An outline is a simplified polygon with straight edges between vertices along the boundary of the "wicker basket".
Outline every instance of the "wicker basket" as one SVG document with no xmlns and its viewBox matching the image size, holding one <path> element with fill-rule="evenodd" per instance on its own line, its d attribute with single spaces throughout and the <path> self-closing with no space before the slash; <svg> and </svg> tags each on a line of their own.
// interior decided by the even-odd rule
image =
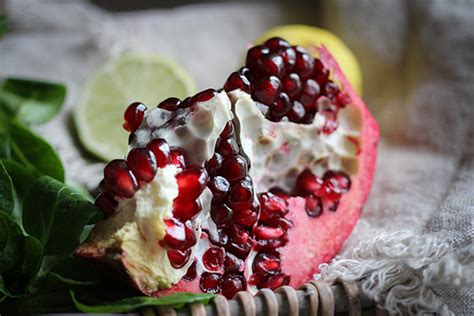
<svg viewBox="0 0 474 316">
<path fill-rule="evenodd" d="M 217 296 L 212 303 L 206 306 L 200 303 L 194 303 L 179 311 L 169 307 L 147 308 L 141 310 L 139 315 L 148 316 L 154 316 L 158 315 L 165 316 L 183 315 L 202 316 L 235 316 L 240 315 L 244 316 L 265 315 L 271 316 L 282 315 L 294 316 L 301 315 L 333 315 L 337 314 L 344 315 L 388 315 L 385 311 L 377 307 L 375 303 L 360 291 L 360 286 L 354 282 L 343 282 L 331 285 L 322 280 L 317 280 L 303 285 L 297 290 L 288 286 L 283 286 L 274 292 L 268 289 L 261 290 L 254 296 L 247 292 L 238 292 L 231 301 L 221 296 Z"/>
</svg>

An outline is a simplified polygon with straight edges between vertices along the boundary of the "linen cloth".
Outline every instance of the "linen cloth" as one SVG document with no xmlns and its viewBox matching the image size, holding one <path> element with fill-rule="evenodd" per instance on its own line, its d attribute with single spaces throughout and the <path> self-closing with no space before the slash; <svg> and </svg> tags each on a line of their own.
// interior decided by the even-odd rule
<svg viewBox="0 0 474 316">
<path fill-rule="evenodd" d="M 107 13 L 85 2 L 15 0 L 1 3 L 9 15 L 11 29 L 0 42 L 0 75 L 33 77 L 65 82 L 68 88 L 66 104 L 60 116 L 37 129 L 59 152 L 66 168 L 68 179 L 93 189 L 101 178 L 103 165 L 83 152 L 75 137 L 71 122 L 71 111 L 78 102 L 84 84 L 95 69 L 111 58 L 127 50 L 151 51 L 173 58 L 190 72 L 201 89 L 221 86 L 228 74 L 239 66 L 240 57 L 245 53 L 246 45 L 272 26 L 291 23 L 322 25 L 340 36 L 355 53 L 362 66 L 364 82 L 364 98 L 380 125 L 382 133 L 374 185 L 361 219 L 338 257 L 331 263 L 322 267 L 321 277 L 332 280 L 336 278 L 361 281 L 364 291 L 392 314 L 431 312 L 447 314 L 473 314 L 474 250 L 472 243 L 472 216 L 474 209 L 474 0 L 444 1 L 374 1 L 326 1 L 314 6 L 296 5 L 288 6 L 269 3 L 238 3 L 193 5 L 167 9 L 119 13 Z"/>
</svg>

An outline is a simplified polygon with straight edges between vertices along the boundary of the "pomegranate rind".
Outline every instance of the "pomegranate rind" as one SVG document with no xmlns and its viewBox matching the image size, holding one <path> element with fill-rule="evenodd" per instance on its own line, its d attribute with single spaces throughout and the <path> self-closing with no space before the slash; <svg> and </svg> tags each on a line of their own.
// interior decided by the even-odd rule
<svg viewBox="0 0 474 316">
<path fill-rule="evenodd" d="M 324 211 L 318 218 L 309 218 L 306 213 L 304 199 L 298 197 L 288 199 L 290 211 L 287 217 L 294 222 L 294 227 L 288 231 L 289 237 L 289 242 L 287 246 L 280 249 L 282 270 L 291 276 L 290 285 L 297 287 L 313 278 L 314 274 L 318 273 L 320 264 L 329 262 L 340 250 L 344 243 L 351 233 L 361 214 L 362 209 L 368 197 L 373 181 L 377 156 L 377 147 L 379 136 L 379 128 L 364 102 L 357 94 L 348 81 L 334 58 L 323 45 L 318 50 L 320 58 L 324 65 L 329 68 L 335 80 L 341 84 L 345 92 L 349 94 L 353 104 L 358 107 L 362 114 L 363 122 L 361 133 L 360 152 L 358 157 L 359 161 L 359 169 L 357 174 L 351 176 L 352 184 L 350 191 L 342 196 L 339 206 L 335 212 Z"/>
</svg>

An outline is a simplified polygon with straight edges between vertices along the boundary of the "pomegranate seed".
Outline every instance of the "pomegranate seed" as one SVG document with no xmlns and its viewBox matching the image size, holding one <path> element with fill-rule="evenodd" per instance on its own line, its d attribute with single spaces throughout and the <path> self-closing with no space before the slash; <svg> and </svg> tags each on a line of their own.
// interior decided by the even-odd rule
<svg viewBox="0 0 474 316">
<path fill-rule="evenodd" d="M 109 191 L 105 184 L 105 182 L 103 178 L 99 183 L 98 188 L 98 192 L 100 193 L 107 192 Z"/>
<path fill-rule="evenodd" d="M 283 93 L 280 93 L 276 101 L 274 102 L 270 108 L 270 113 L 275 117 L 281 117 L 285 115 L 290 109 L 292 105 L 291 101 L 287 94 Z"/>
<path fill-rule="evenodd" d="M 244 76 L 251 82 L 256 78 L 250 69 L 246 67 L 241 67 L 238 72 L 242 75 Z"/>
<path fill-rule="evenodd" d="M 280 274 L 276 275 L 270 275 L 260 282 L 257 286 L 258 289 L 265 288 L 269 288 L 273 290 L 274 290 L 284 285 L 288 285 L 290 281 L 290 276 L 283 274 Z"/>
<path fill-rule="evenodd" d="M 227 253 L 225 258 L 224 263 L 225 272 L 228 273 L 239 272 L 243 272 L 244 268 L 244 264 L 243 260 L 240 259 L 230 253 Z"/>
<path fill-rule="evenodd" d="M 283 39 L 279 37 L 273 37 L 269 39 L 263 44 L 263 45 L 269 48 L 271 52 L 272 51 L 277 51 L 282 48 L 287 48 L 291 47 L 289 43 Z"/>
<path fill-rule="evenodd" d="M 115 211 L 118 205 L 118 203 L 109 192 L 101 192 L 97 197 L 94 204 L 97 207 L 103 212 L 106 218 L 112 215 Z"/>
<path fill-rule="evenodd" d="M 152 151 L 146 147 L 144 148 L 135 148 L 130 151 L 127 156 L 127 162 L 129 167 L 139 181 L 150 182 L 154 177 L 156 173 L 157 167 L 157 163 L 156 158 Z"/>
<path fill-rule="evenodd" d="M 189 267 L 186 273 L 183 277 L 184 280 L 187 281 L 191 281 L 195 279 L 197 275 L 196 266 L 196 260 L 194 260 L 192 264 Z"/>
<path fill-rule="evenodd" d="M 186 98 L 179 104 L 179 108 L 182 109 L 190 107 L 192 104 L 191 102 L 190 104 L 191 98 L 192 97 L 188 97 Z"/>
<path fill-rule="evenodd" d="M 223 228 L 218 228 L 217 231 L 217 236 L 213 235 L 210 235 L 210 239 L 211 243 L 212 243 L 219 246 L 223 246 L 227 245 L 228 241 L 228 236 L 225 229 Z M 218 239 L 215 238 L 217 237 Z"/>
<path fill-rule="evenodd" d="M 167 253 L 168 258 L 170 261 L 171 266 L 175 268 L 176 269 L 182 268 L 189 260 L 191 253 L 191 249 L 189 249 L 185 251 L 175 250 L 168 250 Z"/>
<path fill-rule="evenodd" d="M 261 80 L 257 83 L 256 87 L 253 92 L 253 96 L 256 100 L 268 105 L 273 103 L 279 95 L 281 88 L 281 82 L 279 78 L 275 76 L 269 76 L 271 77 L 266 77 Z"/>
<path fill-rule="evenodd" d="M 316 106 L 315 103 L 316 99 L 319 94 L 320 90 L 320 88 L 318 84 L 315 80 L 309 79 L 304 83 L 303 88 L 299 100 L 307 110 L 314 111 L 316 110 Z"/>
<path fill-rule="evenodd" d="M 173 202 L 173 216 L 181 220 L 186 220 L 191 219 L 196 215 L 202 210 L 200 203 L 194 199 L 189 199 L 185 196 L 178 196 Z"/>
<path fill-rule="evenodd" d="M 296 56 L 296 60 L 294 68 L 294 71 L 298 73 L 299 74 L 301 79 L 305 80 L 309 78 L 312 74 L 314 69 L 314 58 L 302 49 L 298 47 L 297 49 Z"/>
<path fill-rule="evenodd" d="M 273 239 L 265 240 L 261 239 L 257 240 L 257 244 L 255 245 L 255 249 L 259 250 L 272 252 L 276 249 L 284 246 L 288 243 L 287 235 L 283 235 L 281 238 L 277 239 Z"/>
<path fill-rule="evenodd" d="M 258 64 L 259 69 L 264 73 L 270 75 L 279 76 L 282 74 L 284 66 L 283 58 L 280 56 L 276 54 L 267 54 L 269 55 L 264 55 L 259 59 Z"/>
<path fill-rule="evenodd" d="M 330 134 L 336 130 L 338 126 L 337 116 L 337 112 L 330 110 L 325 110 L 320 113 L 325 117 L 325 121 L 322 130 L 324 134 Z"/>
<path fill-rule="evenodd" d="M 315 115 L 315 113 L 311 112 L 306 112 L 305 116 L 301 119 L 300 123 L 303 124 L 311 124 L 313 122 Z"/>
<path fill-rule="evenodd" d="M 342 194 L 348 192 L 350 189 L 351 185 L 351 181 L 348 175 L 347 176 L 344 172 L 336 171 L 328 171 L 323 175 L 324 186 L 334 192 Z"/>
<path fill-rule="evenodd" d="M 240 226 L 235 225 L 230 227 L 229 227 L 228 231 L 230 240 L 233 242 L 237 243 L 242 244 L 246 243 L 249 239 L 249 233 L 244 227 L 240 227 Z"/>
<path fill-rule="evenodd" d="M 123 125 L 124 129 L 130 132 L 134 132 L 135 130 L 139 128 L 143 120 L 144 114 L 144 113 L 147 109 L 147 108 L 144 104 L 137 102 L 130 104 L 127 108 L 124 113 L 124 119 L 125 121 Z"/>
<path fill-rule="evenodd" d="M 280 259 L 277 255 L 266 253 L 258 253 L 254 260 L 253 265 L 253 271 L 258 273 L 267 274 L 276 274 L 280 272 Z"/>
<path fill-rule="evenodd" d="M 304 106 L 298 101 L 293 101 L 293 106 L 290 110 L 287 115 L 291 122 L 299 123 L 302 119 L 304 116 L 306 112 Z"/>
<path fill-rule="evenodd" d="M 270 193 L 277 196 L 286 202 L 286 200 L 290 198 L 292 196 L 288 192 L 280 188 L 276 187 L 270 189 Z"/>
<path fill-rule="evenodd" d="M 222 140 L 217 147 L 216 150 L 219 153 L 224 157 L 227 157 L 232 156 L 238 153 L 239 151 L 239 147 L 236 141 L 232 138 L 227 138 L 229 139 Z"/>
<path fill-rule="evenodd" d="M 330 82 L 326 84 L 325 87 L 326 94 L 330 97 L 332 97 L 336 96 L 339 91 L 339 88 L 337 84 L 333 82 Z"/>
<path fill-rule="evenodd" d="M 323 184 L 323 180 L 319 178 L 310 171 L 311 170 L 306 169 L 300 173 L 296 180 L 296 190 L 298 194 L 305 195 L 314 194 L 318 195 L 320 190 L 321 190 Z"/>
<path fill-rule="evenodd" d="M 232 220 L 237 224 L 238 224 L 249 227 L 253 226 L 257 222 L 258 218 L 258 214 L 256 211 L 249 209 L 244 209 L 238 211 L 234 213 Z"/>
<path fill-rule="evenodd" d="M 205 102 L 211 100 L 216 94 L 217 96 L 217 91 L 214 89 L 206 89 L 196 94 L 189 100 L 189 104 L 191 105 L 198 102 Z"/>
<path fill-rule="evenodd" d="M 161 168 L 165 167 L 169 162 L 170 158 L 170 149 L 167 143 L 164 139 L 159 138 L 157 139 L 153 139 L 147 146 L 153 153 L 155 156 L 157 164 L 158 167 Z"/>
<path fill-rule="evenodd" d="M 302 85 L 301 80 L 298 74 L 294 73 L 291 73 L 282 79 L 282 91 L 286 93 L 287 93 L 290 98 L 294 99 L 298 97 L 302 89 Z"/>
<path fill-rule="evenodd" d="M 106 186 L 111 189 L 112 193 L 121 197 L 128 198 L 132 197 L 139 187 L 138 183 L 135 177 L 129 168 L 125 160 L 120 159 L 116 159 L 108 163 L 104 169 L 104 181 Z"/>
<path fill-rule="evenodd" d="M 224 280 L 222 284 L 222 293 L 227 299 L 231 299 L 237 292 L 246 290 L 247 287 L 245 278 L 241 275 L 228 275 Z"/>
<path fill-rule="evenodd" d="M 254 235 L 260 239 L 268 240 L 266 239 L 275 239 L 281 237 L 284 233 L 283 229 L 279 227 L 273 228 L 275 227 L 267 227 L 262 225 L 254 228 Z"/>
<path fill-rule="evenodd" d="M 229 252 L 242 259 L 245 259 L 248 255 L 251 249 L 252 245 L 250 241 L 246 241 L 248 242 L 240 244 L 233 242 L 229 242 L 226 246 L 226 250 Z"/>
<path fill-rule="evenodd" d="M 225 224 L 228 224 L 232 218 L 232 214 L 233 214 L 232 210 L 224 204 L 219 204 L 221 205 L 216 205 L 211 208 L 211 212 L 210 212 L 212 220 L 214 221 L 217 226 L 221 226 Z"/>
<path fill-rule="evenodd" d="M 267 54 L 271 51 L 268 48 L 261 45 L 257 45 L 259 46 L 255 46 L 248 50 L 246 58 L 246 66 L 250 68 L 254 68 L 256 67 L 261 56 L 265 55 L 263 54 Z"/>
<path fill-rule="evenodd" d="M 174 97 L 170 97 L 159 103 L 157 107 L 163 109 L 174 112 L 180 108 L 181 101 L 180 100 L 180 99 Z"/>
<path fill-rule="evenodd" d="M 176 147 L 171 147 L 170 150 L 170 163 L 174 165 L 179 168 L 184 169 L 186 168 L 186 161 L 184 153 L 182 150 Z"/>
<path fill-rule="evenodd" d="M 193 230 L 189 225 L 190 224 L 185 224 L 173 218 L 164 220 L 166 234 L 162 241 L 160 241 L 160 245 L 161 245 L 167 249 L 182 250 L 180 251 L 186 250 L 196 244 L 196 238 L 195 234 Z"/>
<path fill-rule="evenodd" d="M 203 292 L 208 293 L 215 294 L 220 292 L 221 290 L 222 278 L 220 274 L 214 273 L 204 272 L 201 276 L 200 282 L 199 285 L 200 288 Z"/>
<path fill-rule="evenodd" d="M 240 181 L 233 185 L 229 193 L 228 198 L 229 205 L 234 211 L 250 207 L 252 203 L 253 197 L 253 189 L 252 182 L 250 178 L 246 177 L 246 178 Z"/>
<path fill-rule="evenodd" d="M 230 137 L 234 134 L 234 126 L 232 121 L 228 121 L 225 126 L 222 132 L 221 131 L 220 138 L 222 139 L 226 139 Z"/>
<path fill-rule="evenodd" d="M 230 188 L 230 183 L 224 177 L 218 176 L 214 176 L 216 177 L 212 177 L 208 185 L 209 189 L 212 191 L 213 195 L 213 203 L 219 202 L 223 200 L 226 196 Z"/>
<path fill-rule="evenodd" d="M 283 199 L 269 192 L 259 194 L 259 199 L 261 207 L 260 220 L 266 221 L 271 219 L 275 217 L 280 217 L 288 212 L 287 206 L 287 202 Z"/>
<path fill-rule="evenodd" d="M 347 93 L 343 92 L 339 92 L 336 97 L 334 101 L 334 104 L 339 107 L 342 108 L 351 103 L 351 99 L 349 95 Z"/>
<path fill-rule="evenodd" d="M 240 89 L 245 92 L 250 93 L 251 91 L 251 84 L 249 80 L 243 75 L 238 72 L 233 72 L 228 78 L 224 86 L 224 90 L 227 92 L 234 91 L 232 90 Z"/>
<path fill-rule="evenodd" d="M 335 198 L 331 199 L 324 199 L 323 205 L 323 209 L 326 211 L 328 211 L 335 212 L 337 209 L 339 205 L 340 201 L 339 199 L 334 199 Z"/>
<path fill-rule="evenodd" d="M 224 261 L 224 255 L 225 257 L 224 250 L 221 248 L 215 247 L 211 247 L 203 254 L 202 261 L 205 268 L 211 271 L 218 271 L 223 267 Z"/>
<path fill-rule="evenodd" d="M 177 182 L 180 196 L 186 197 L 186 199 L 196 199 L 202 193 L 206 186 L 208 179 L 207 171 L 203 168 L 189 168 L 176 175 Z"/>
<path fill-rule="evenodd" d="M 317 217 L 321 215 L 323 208 L 322 202 L 320 198 L 313 195 L 310 195 L 305 198 L 306 199 L 305 208 L 307 215 L 311 217 Z"/>
<path fill-rule="evenodd" d="M 232 183 L 242 179 L 246 176 L 248 168 L 247 161 L 242 155 L 237 155 L 224 161 L 221 170 L 221 175 L 223 176 Z"/>
<path fill-rule="evenodd" d="M 286 48 L 285 48 L 280 51 L 280 56 L 282 56 L 284 63 L 287 69 L 292 69 L 294 66 L 296 62 L 296 53 L 294 49 L 290 47 Z"/>
<path fill-rule="evenodd" d="M 210 175 L 214 175 L 217 171 L 217 170 L 221 168 L 223 161 L 223 156 L 218 153 L 214 153 L 210 160 L 207 161 L 205 166 L 209 174 Z"/>
<path fill-rule="evenodd" d="M 280 226 L 282 229 L 287 230 L 292 227 L 293 227 L 293 222 L 290 220 L 283 217 L 281 217 L 274 220 L 274 223 L 270 223 L 270 224 L 278 226 Z"/>
</svg>

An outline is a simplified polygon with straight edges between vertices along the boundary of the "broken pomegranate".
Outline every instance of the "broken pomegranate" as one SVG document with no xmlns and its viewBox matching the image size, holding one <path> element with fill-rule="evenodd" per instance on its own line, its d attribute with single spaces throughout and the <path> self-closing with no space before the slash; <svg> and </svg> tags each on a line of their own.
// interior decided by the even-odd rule
<svg viewBox="0 0 474 316">
<path fill-rule="evenodd" d="M 299 286 L 313 278 L 320 264 L 331 260 L 341 247 L 356 223 L 371 186 L 375 164 L 378 127 L 361 99 L 356 95 L 333 58 L 324 47 L 319 49 L 319 58 L 314 58 L 301 48 L 292 46 L 280 38 L 274 38 L 249 50 L 245 66 L 229 76 L 222 91 L 208 89 L 182 101 L 175 98 L 166 99 L 155 108 L 146 110 L 144 105 L 135 102 L 126 110 L 124 127 L 131 132 L 129 152 L 125 160 L 112 160 L 105 168 L 101 191 L 96 201 L 106 218 L 95 226 L 89 237 L 76 251 L 77 256 L 111 264 L 126 272 L 135 286 L 145 294 L 158 296 L 177 291 L 220 293 L 231 299 L 240 290 L 275 289 L 283 285 Z"/>
</svg>

